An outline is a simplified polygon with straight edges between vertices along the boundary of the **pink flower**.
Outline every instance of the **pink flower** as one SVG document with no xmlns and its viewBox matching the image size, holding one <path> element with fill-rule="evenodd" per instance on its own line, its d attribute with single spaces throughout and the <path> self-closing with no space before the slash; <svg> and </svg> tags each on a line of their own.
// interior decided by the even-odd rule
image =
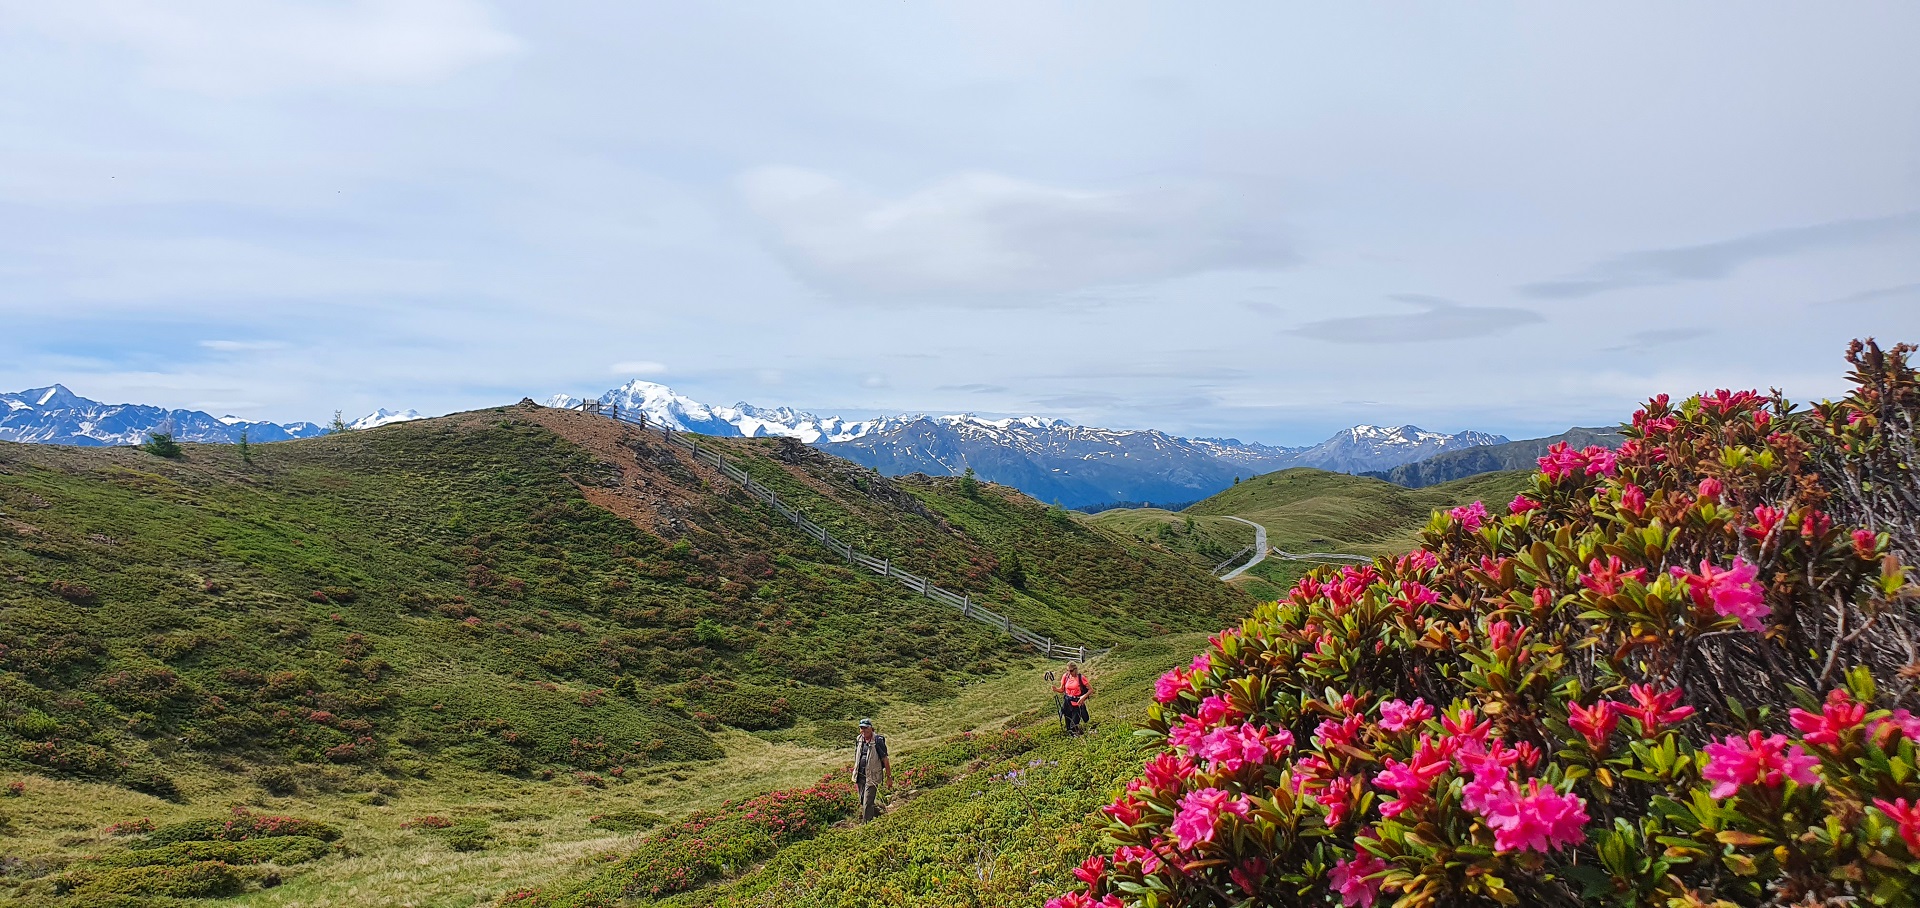
<svg viewBox="0 0 1920 908">
<path fill-rule="evenodd" d="M 1432 571 L 1437 565 L 1437 557 L 1431 552 L 1423 549 L 1413 551 L 1402 557 L 1399 561 L 1399 567 L 1402 573 L 1419 572 L 1423 573 Z"/>
<path fill-rule="evenodd" d="M 1754 523 L 1744 530 L 1748 536 L 1757 540 L 1763 539 L 1772 533 L 1785 517 L 1785 511 L 1779 508 L 1763 505 L 1753 508 Z"/>
<path fill-rule="evenodd" d="M 1189 668 L 1192 673 L 1196 675 L 1205 673 L 1211 670 L 1211 658 L 1209 653 L 1203 652 L 1194 657 L 1191 661 Z"/>
<path fill-rule="evenodd" d="M 1586 587 L 1603 596 L 1616 595 L 1624 589 L 1623 580 L 1628 579 L 1644 583 L 1648 572 L 1644 567 L 1631 570 L 1624 570 L 1624 564 L 1617 555 L 1608 555 L 1605 565 L 1597 558 L 1590 560 L 1589 572 L 1580 575 L 1580 580 Z"/>
<path fill-rule="evenodd" d="M 1832 529 L 1832 517 L 1816 509 L 1810 509 L 1803 520 L 1800 532 L 1802 536 L 1811 539 L 1823 536 Z"/>
<path fill-rule="evenodd" d="M 1452 508 L 1449 513 L 1452 518 L 1461 523 L 1466 532 L 1477 532 L 1489 515 L 1481 501 L 1476 501 L 1466 506 Z"/>
<path fill-rule="evenodd" d="M 1476 712 L 1471 708 L 1463 708 L 1454 716 L 1443 716 L 1441 720 L 1443 729 L 1448 740 L 1463 744 L 1484 742 L 1492 726 L 1491 720 L 1476 723 Z"/>
<path fill-rule="evenodd" d="M 1856 529 L 1851 534 L 1855 555 L 1863 560 L 1872 560 L 1876 555 L 1879 543 L 1877 534 L 1870 530 L 1864 529 Z"/>
<path fill-rule="evenodd" d="M 1803 786 L 1819 785 L 1819 777 L 1812 771 L 1818 760 L 1796 744 L 1790 744 L 1784 735 L 1768 735 L 1753 729 L 1745 738 L 1730 736 L 1715 744 L 1709 744 L 1703 749 L 1709 761 L 1702 773 L 1703 778 L 1719 783 L 1709 792 L 1713 798 L 1725 798 L 1735 794 L 1744 785 L 1763 784 L 1769 787 L 1777 787 L 1789 780 Z"/>
<path fill-rule="evenodd" d="M 1423 735 L 1416 750 L 1407 763 L 1389 759 L 1385 762 L 1386 769 L 1373 777 L 1377 787 L 1394 792 L 1398 799 L 1382 805 L 1382 816 L 1392 817 L 1422 802 L 1434 780 L 1447 771 L 1450 765 L 1451 749 L 1437 745 Z"/>
<path fill-rule="evenodd" d="M 1197 767 L 1193 760 L 1186 756 L 1162 751 L 1146 764 L 1144 771 L 1144 778 L 1151 787 L 1161 792 L 1176 791 L 1183 787 L 1183 783 L 1194 773 Z"/>
<path fill-rule="evenodd" d="M 1920 717 L 1915 717 L 1907 709 L 1895 709 L 1888 718 L 1876 720 L 1870 724 L 1869 733 L 1882 749 L 1887 749 L 1894 734 L 1900 734 L 1909 740 L 1920 742 Z"/>
<path fill-rule="evenodd" d="M 1208 728 L 1196 716 L 1185 716 L 1168 732 L 1168 741 L 1170 746 L 1195 753 L 1208 732 Z"/>
<path fill-rule="evenodd" d="M 1724 484 L 1713 477 L 1708 477 L 1701 480 L 1698 486 L 1697 494 L 1699 499 L 1718 503 L 1724 491 Z"/>
<path fill-rule="evenodd" d="M 1478 755 L 1462 755 L 1460 763 L 1472 777 L 1462 788 L 1462 805 L 1467 809 L 1486 816 L 1495 804 L 1503 803 L 1517 794 L 1507 767 L 1502 764 L 1498 756 L 1482 754 Z"/>
<path fill-rule="evenodd" d="M 1552 603 L 1554 598 L 1552 591 L 1544 586 L 1536 586 L 1532 594 L 1532 600 L 1536 607 L 1544 609 Z"/>
<path fill-rule="evenodd" d="M 1158 703 L 1166 704 L 1174 702 L 1183 693 L 1191 690 L 1191 678 L 1186 670 L 1176 668 L 1163 675 L 1156 681 L 1154 698 Z"/>
<path fill-rule="evenodd" d="M 1179 808 L 1170 830 L 1175 834 L 1179 848 L 1184 851 L 1190 850 L 1200 843 L 1213 842 L 1221 816 L 1229 813 L 1244 818 L 1250 813 L 1250 805 L 1243 799 L 1237 800 L 1227 792 L 1216 788 L 1204 788 L 1189 793 L 1179 801 Z"/>
<path fill-rule="evenodd" d="M 1644 513 L 1647 500 L 1644 491 L 1638 486 L 1632 483 L 1626 483 L 1622 490 L 1621 497 L 1621 505 L 1622 509 L 1637 516 Z"/>
<path fill-rule="evenodd" d="M 1509 505 L 1509 513 L 1514 515 L 1526 513 L 1542 507 L 1539 503 L 1531 499 L 1523 493 L 1516 495 Z"/>
<path fill-rule="evenodd" d="M 1256 892 L 1267 873 L 1268 865 L 1264 859 L 1252 858 L 1236 866 L 1229 871 L 1229 876 L 1242 891 L 1250 894 Z"/>
<path fill-rule="evenodd" d="M 1432 718 L 1435 714 L 1433 709 L 1425 703 L 1423 698 L 1417 698 L 1411 705 L 1398 699 L 1383 702 L 1380 709 L 1381 717 L 1379 725 L 1390 732 L 1400 732 Z"/>
<path fill-rule="evenodd" d="M 1106 860 L 1104 856 L 1094 855 L 1089 857 L 1077 868 L 1073 871 L 1073 875 L 1088 887 L 1093 887 L 1104 878 L 1106 871 Z"/>
<path fill-rule="evenodd" d="M 1758 568 L 1737 556 L 1727 570 L 1720 569 L 1707 560 L 1702 560 L 1699 575 L 1687 575 L 1685 579 L 1697 605 L 1710 605 L 1718 615 L 1736 617 L 1744 629 L 1760 633 L 1764 628 L 1759 619 L 1766 617 L 1772 611 L 1765 601 L 1765 589 L 1757 580 Z"/>
<path fill-rule="evenodd" d="M 1048 900 L 1043 908 L 1097 908 L 1096 904 L 1089 896 L 1084 893 L 1076 891 Z"/>
<path fill-rule="evenodd" d="M 1218 725 L 1225 721 L 1229 721 L 1238 715 L 1238 711 L 1233 708 L 1224 697 L 1217 695 L 1211 695 L 1201 701 L 1197 714 L 1201 723 L 1209 727 Z"/>
<path fill-rule="evenodd" d="M 1138 863 L 1142 874 L 1150 874 L 1159 868 L 1161 862 L 1151 849 L 1141 846 L 1123 846 L 1116 849 L 1114 861 L 1115 865 Z"/>
<path fill-rule="evenodd" d="M 1502 652 L 1518 646 L 1526 634 L 1526 629 L 1522 627 L 1516 631 L 1515 626 L 1510 622 L 1503 620 L 1499 620 L 1491 623 L 1488 628 L 1489 647 L 1496 652 Z"/>
<path fill-rule="evenodd" d="M 1353 860 L 1339 860 L 1329 874 L 1330 883 L 1341 896 L 1343 905 L 1347 908 L 1370 908 L 1375 902 L 1380 890 L 1380 883 L 1368 878 L 1389 868 L 1386 863 L 1365 850 L 1359 850 Z"/>
<path fill-rule="evenodd" d="M 1629 687 L 1629 695 L 1634 701 L 1634 705 L 1615 704 L 1620 712 L 1639 721 L 1643 736 L 1649 738 L 1657 736 L 1666 726 L 1676 724 L 1694 714 L 1696 710 L 1692 706 L 1678 706 L 1684 693 L 1677 688 L 1661 691 L 1651 685 L 1636 684 Z"/>
<path fill-rule="evenodd" d="M 1569 725 L 1584 738 L 1595 751 L 1604 750 L 1611 735 L 1617 725 L 1619 718 L 1611 701 L 1602 700 L 1591 707 L 1584 707 L 1576 703 L 1569 704 Z"/>
<path fill-rule="evenodd" d="M 1351 744 L 1357 736 L 1361 728 L 1363 720 L 1358 716 L 1351 716 L 1338 722 L 1330 719 L 1322 721 L 1315 731 L 1315 741 L 1322 750 L 1331 750 L 1338 746 Z"/>
<path fill-rule="evenodd" d="M 1873 805 L 1897 824 L 1899 834 L 1906 846 L 1910 856 L 1920 860 L 1920 804 L 1910 805 L 1905 797 L 1890 801 L 1883 799 L 1875 799 Z"/>
<path fill-rule="evenodd" d="M 1584 825 L 1588 820 L 1583 799 L 1571 794 L 1562 795 L 1550 786 L 1543 786 L 1539 779 L 1532 779 L 1524 795 L 1516 791 L 1489 808 L 1486 825 L 1494 831 L 1496 851 L 1530 850 L 1544 853 L 1557 848 L 1580 844 L 1585 841 Z"/>
<path fill-rule="evenodd" d="M 1137 824 L 1143 815 L 1142 804 L 1129 794 L 1122 796 L 1101 809 L 1115 820 L 1124 825 L 1131 826 Z"/>
<path fill-rule="evenodd" d="M 1438 593 L 1423 584 L 1413 581 L 1405 581 L 1400 586 L 1400 591 L 1394 602 L 1409 616 L 1416 614 L 1423 607 L 1437 603 L 1439 599 Z"/>
<path fill-rule="evenodd" d="M 1550 480 L 1557 481 L 1568 478 L 1585 466 L 1585 461 L 1578 452 L 1573 451 L 1568 443 L 1560 442 L 1551 446 L 1546 455 L 1538 458 L 1538 467 Z"/>
<path fill-rule="evenodd" d="M 1836 689 L 1830 692 L 1821 713 L 1815 714 L 1796 708 L 1789 710 L 1790 722 L 1808 744 L 1825 747 L 1835 747 L 1840 743 L 1842 735 L 1860 727 L 1867 711 L 1866 705 L 1853 700 L 1845 691 Z"/>
</svg>

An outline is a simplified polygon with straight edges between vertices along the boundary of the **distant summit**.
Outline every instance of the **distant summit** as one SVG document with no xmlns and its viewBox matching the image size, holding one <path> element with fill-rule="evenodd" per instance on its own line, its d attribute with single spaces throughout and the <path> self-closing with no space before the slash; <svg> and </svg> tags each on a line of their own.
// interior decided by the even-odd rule
<svg viewBox="0 0 1920 908">
<path fill-rule="evenodd" d="M 91 446 L 112 446 L 144 443 L 151 432 L 169 432 L 178 442 L 237 443 L 243 431 L 250 442 L 262 443 L 325 435 L 327 428 L 305 421 L 286 424 L 247 420 L 231 415 L 216 417 L 206 412 L 138 404 L 107 404 L 80 396 L 59 383 L 51 386 L 12 393 L 0 393 L 0 441 Z M 382 409 L 349 424 L 354 428 L 365 428 L 421 417 L 417 411 L 394 412 Z"/>
<path fill-rule="evenodd" d="M 1155 430 L 1121 430 L 1077 425 L 1061 419 L 1038 416 L 987 418 L 972 414 L 907 414 L 859 420 L 817 415 L 788 407 L 764 408 L 741 402 L 728 406 L 708 405 L 653 382 L 636 380 L 602 394 L 597 401 L 672 429 L 706 435 L 793 438 L 889 474 L 959 475 L 971 467 L 982 480 L 1012 486 L 1040 500 L 1077 508 L 1122 502 L 1182 503 L 1204 498 L 1231 486 L 1236 479 L 1301 465 L 1342 472 L 1387 469 L 1447 451 L 1507 441 L 1504 437 L 1472 431 L 1449 435 L 1407 426 L 1391 428 L 1357 426 L 1310 448 L 1274 446 L 1223 438 L 1183 438 Z M 574 407 L 586 399 L 562 394 L 547 399 L 550 406 Z"/>
</svg>

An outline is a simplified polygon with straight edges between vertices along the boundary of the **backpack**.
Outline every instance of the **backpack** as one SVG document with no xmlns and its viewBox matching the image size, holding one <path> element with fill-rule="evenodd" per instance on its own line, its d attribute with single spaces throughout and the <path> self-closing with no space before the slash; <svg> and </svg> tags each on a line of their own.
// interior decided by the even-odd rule
<svg viewBox="0 0 1920 908">
<path fill-rule="evenodd" d="M 864 785 L 866 776 L 868 747 L 868 743 L 862 738 L 856 738 L 857 747 L 855 768 L 856 772 L 856 780 L 859 784 Z M 887 761 L 889 757 L 885 736 L 876 734 L 873 741 L 874 750 L 881 761 Z"/>
</svg>

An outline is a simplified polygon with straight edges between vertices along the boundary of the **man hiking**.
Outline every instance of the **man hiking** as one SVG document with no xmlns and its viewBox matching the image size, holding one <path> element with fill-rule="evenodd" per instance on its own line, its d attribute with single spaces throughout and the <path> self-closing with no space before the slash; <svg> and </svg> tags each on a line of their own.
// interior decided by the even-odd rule
<svg viewBox="0 0 1920 908">
<path fill-rule="evenodd" d="M 871 718 L 863 718 L 858 722 L 859 734 L 856 743 L 856 757 L 854 765 L 853 780 L 861 801 L 860 813 L 861 821 L 865 822 L 879 816 L 878 791 L 882 780 L 891 787 L 891 766 L 885 737 L 875 733 Z"/>
<path fill-rule="evenodd" d="M 1091 691 L 1090 685 L 1075 663 L 1069 663 L 1060 679 L 1055 686 L 1055 691 L 1061 695 L 1061 713 L 1069 734 L 1079 736 L 1081 724 L 1088 721 L 1089 715 L 1085 702 Z"/>
</svg>

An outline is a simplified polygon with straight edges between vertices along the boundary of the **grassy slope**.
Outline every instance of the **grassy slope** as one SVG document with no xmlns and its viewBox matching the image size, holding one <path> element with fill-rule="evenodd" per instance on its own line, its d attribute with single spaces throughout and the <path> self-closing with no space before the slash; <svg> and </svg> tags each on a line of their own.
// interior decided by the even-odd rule
<svg viewBox="0 0 1920 908">
<path fill-rule="evenodd" d="M 996 682 L 994 703 L 1036 705 L 1005 722 L 1005 727 L 1026 729 L 1039 744 L 1032 750 L 1004 760 L 980 762 L 958 780 L 932 790 L 895 794 L 896 808 L 870 824 L 843 823 L 816 838 L 791 845 L 770 860 L 731 879 L 651 903 L 676 908 L 894 908 L 988 908 L 1036 906 L 1074 884 L 1070 872 L 1097 841 L 1097 808 L 1111 798 L 1113 790 L 1138 771 L 1144 744 L 1132 732 L 1149 697 L 1151 680 L 1204 646 L 1204 635 L 1188 633 L 1123 645 L 1090 666 L 1095 688 L 1094 725 L 1083 739 L 1066 738 L 1052 717 L 1046 682 L 1031 673 Z M 895 738 L 902 760 L 910 761 L 924 741 L 901 745 Z"/>
<path fill-rule="evenodd" d="M 0 445 L 0 775 L 28 781 L 28 796 L 0 803 L 12 864 L 0 876 L 31 894 L 36 876 L 99 844 L 99 826 L 138 815 L 177 819 L 253 802 L 343 822 L 360 857 L 326 864 L 282 887 L 242 898 L 263 904 L 317 904 L 366 887 L 417 904 L 469 904 L 486 888 L 531 881 L 616 838 L 585 824 L 591 813 L 638 803 L 666 813 L 799 780 L 840 759 L 849 717 L 871 709 L 934 730 L 955 723 L 956 691 L 1026 660 L 1006 652 L 1003 637 L 841 565 L 702 466 L 632 432 L 603 445 L 585 416 L 508 408 L 304 442 L 257 446 L 250 465 L 232 447 L 192 446 L 179 462 L 135 452 Z M 1173 557 L 1122 547 L 997 488 L 970 500 L 952 483 L 873 493 L 838 460 L 785 462 L 743 440 L 731 452 L 815 495 L 808 507 L 828 520 L 873 519 L 873 543 L 956 587 L 972 586 L 1034 626 L 1107 642 L 1173 628 L 1214 627 L 1249 603 Z M 456 857 L 398 822 L 431 811 L 493 819 L 497 848 Z M 997 576 L 996 553 L 1020 551 L 1031 566 L 1025 592 Z M 761 724 L 774 697 L 789 699 L 784 726 L 747 734 L 722 723 Z M 1163 611 L 1131 588 L 1139 577 L 1183 609 Z M 181 792 L 173 802 L 126 790 L 126 784 Z"/>
</svg>

